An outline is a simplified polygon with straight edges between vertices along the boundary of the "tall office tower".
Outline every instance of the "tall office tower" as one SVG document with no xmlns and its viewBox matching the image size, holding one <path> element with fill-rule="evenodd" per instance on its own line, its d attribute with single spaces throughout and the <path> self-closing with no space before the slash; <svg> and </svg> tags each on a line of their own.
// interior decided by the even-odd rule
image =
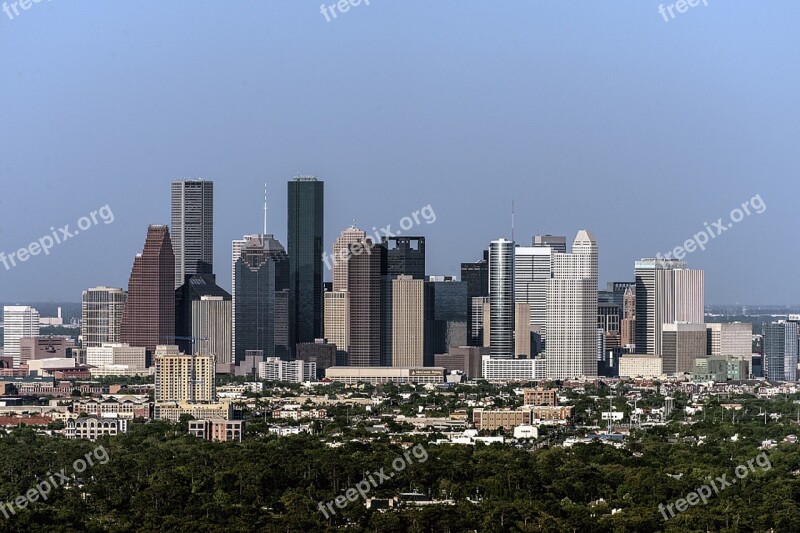
<svg viewBox="0 0 800 533">
<path fill-rule="evenodd" d="M 381 365 L 382 343 L 382 277 L 386 267 L 385 249 L 368 238 L 364 242 L 351 245 L 351 252 L 363 247 L 364 252 L 357 254 L 353 253 L 349 261 L 348 276 L 349 308 L 349 365 L 364 367 Z"/>
<path fill-rule="evenodd" d="M 451 346 L 465 346 L 467 341 L 468 295 L 468 288 L 465 282 L 457 280 L 450 276 L 429 276 L 425 284 L 425 313 L 426 329 L 425 366 L 433 366 L 434 355 L 448 352 Z"/>
<path fill-rule="evenodd" d="M 28 306 L 4 306 L 3 311 L 4 333 L 4 357 L 13 357 L 13 363 L 15 368 L 20 366 L 21 360 L 20 339 L 28 337 L 38 337 L 40 332 L 39 321 L 40 317 L 39 313 L 35 308 Z"/>
<path fill-rule="evenodd" d="M 349 349 L 349 291 L 333 291 L 324 293 L 324 336 L 330 344 L 335 344 L 337 352 L 346 353 Z"/>
<path fill-rule="evenodd" d="M 656 355 L 661 355 L 661 333 L 663 324 L 679 322 L 698 324 L 704 323 L 704 271 L 687 269 L 686 262 L 677 260 L 643 259 L 635 263 L 636 289 L 635 295 L 636 303 L 636 319 L 635 342 L 637 353 Z"/>
<path fill-rule="evenodd" d="M 484 250 L 482 259 L 473 263 L 461 263 L 461 280 L 467 284 L 467 296 L 469 300 L 470 310 L 467 323 L 468 333 L 468 345 L 473 346 L 482 346 L 482 319 L 475 323 L 474 321 L 476 309 L 472 307 L 473 298 L 488 296 L 488 250 Z"/>
<path fill-rule="evenodd" d="M 298 343 L 313 342 L 322 336 L 323 322 L 323 267 L 322 258 L 323 248 L 324 182 L 309 176 L 299 176 L 288 182 L 288 226 L 287 243 L 290 269 L 289 276 L 289 333 L 290 351 L 294 353 L 294 346 Z"/>
<path fill-rule="evenodd" d="M 535 235 L 532 243 L 534 247 L 548 247 L 552 249 L 554 253 L 567 253 L 566 240 L 566 236 L 540 235 Z"/>
<path fill-rule="evenodd" d="M 382 244 L 387 250 L 387 275 L 392 276 L 407 275 L 411 276 L 415 279 L 425 279 L 425 237 L 416 236 L 392 237 L 383 236 L 381 240 Z"/>
<path fill-rule="evenodd" d="M 82 344 L 83 348 L 98 347 L 105 343 L 119 343 L 121 339 L 121 323 L 127 297 L 126 292 L 119 288 L 112 288 L 101 286 L 82 291 L 82 315 L 81 328 Z"/>
<path fill-rule="evenodd" d="M 401 274 L 391 281 L 392 287 L 392 323 L 393 327 L 392 340 L 392 365 L 398 367 L 424 366 L 425 338 L 425 281 Z"/>
<path fill-rule="evenodd" d="M 216 363 L 220 365 L 232 365 L 232 304 L 231 295 L 215 284 L 215 275 L 191 275 L 186 277 L 186 281 L 176 292 L 176 336 L 194 338 L 194 351 L 214 356 Z M 176 341 L 182 352 L 191 354 L 193 346 L 191 339 L 180 339 Z"/>
<path fill-rule="evenodd" d="M 752 323 L 747 323 L 736 322 L 732 323 L 716 323 L 706 324 L 707 334 L 707 355 L 711 356 L 724 357 L 732 356 L 737 357 L 743 356 L 748 358 L 752 356 Z"/>
<path fill-rule="evenodd" d="M 289 352 L 288 331 L 289 327 L 288 304 L 289 280 L 289 267 L 288 256 L 282 244 L 270 234 L 245 235 L 242 240 L 234 240 L 232 244 L 232 292 L 233 328 L 232 335 L 233 357 L 231 362 L 238 363 L 244 360 L 245 352 L 249 350 L 262 350 L 265 356 L 276 356 L 288 358 Z M 236 322 L 239 316 L 245 321 L 240 327 Z M 244 336 L 241 341 L 237 341 L 237 332 L 241 332 Z M 237 302 L 240 297 L 243 301 Z"/>
<path fill-rule="evenodd" d="M 598 321 L 597 326 L 604 331 L 606 338 L 605 345 L 611 348 L 619 347 L 620 343 L 621 327 L 621 315 L 620 308 L 610 299 L 602 301 L 598 298 L 598 306 L 597 315 Z"/>
<path fill-rule="evenodd" d="M 366 233 L 353 225 L 342 232 L 334 242 L 333 247 L 332 263 L 333 279 L 333 291 L 342 291 L 348 289 L 348 265 L 350 245 L 364 241 L 366 237 Z"/>
<path fill-rule="evenodd" d="M 530 358 L 536 355 L 532 352 L 531 337 L 531 326 L 528 318 L 530 315 L 530 304 L 523 302 L 515 302 L 515 334 L 514 338 L 515 348 L 515 357 L 522 358 Z"/>
<path fill-rule="evenodd" d="M 488 309 L 489 301 L 489 296 L 479 296 L 470 298 L 470 321 L 468 325 L 469 331 L 468 345 L 481 347 L 489 345 L 484 342 L 484 306 Z M 486 325 L 489 325 L 487 320 Z"/>
<path fill-rule="evenodd" d="M 798 323 L 791 321 L 778 321 L 764 325 L 764 339 L 763 374 L 769 381 L 797 381 L 798 349 Z"/>
<path fill-rule="evenodd" d="M 591 377 L 597 375 L 597 304 L 598 248 L 594 236 L 587 230 L 579 230 L 573 242 L 571 253 L 554 253 L 552 259 L 552 279 L 548 282 L 547 303 L 547 336 L 546 355 L 548 379 L 571 379 L 583 376 Z"/>
<path fill-rule="evenodd" d="M 515 262 L 514 279 L 515 301 L 529 304 L 530 310 L 530 319 L 531 331 L 546 340 L 546 306 L 547 288 L 552 271 L 551 266 L 554 249 L 546 245 L 537 246 L 525 247 L 519 246 L 515 248 Z"/>
<path fill-rule="evenodd" d="M 152 353 L 159 344 L 170 342 L 175 335 L 175 259 L 168 228 L 164 225 L 150 225 L 142 253 L 135 256 L 128 286 L 128 296 L 121 323 L 121 342 L 137 347 L 144 347 Z"/>
<path fill-rule="evenodd" d="M 215 400 L 215 367 L 213 355 L 188 355 L 181 353 L 176 345 L 158 345 L 155 354 L 156 367 L 155 380 L 155 402 L 173 402 L 210 403 Z"/>
<path fill-rule="evenodd" d="M 695 359 L 704 357 L 706 353 L 706 328 L 704 324 L 688 323 L 663 324 L 662 335 L 662 354 L 663 373 L 669 375 L 679 375 L 685 373 L 691 373 Z"/>
<path fill-rule="evenodd" d="M 492 357 L 507 358 L 513 358 L 514 353 L 514 261 L 515 257 L 514 242 L 504 239 L 500 239 L 491 242 L 489 252 L 489 286 L 490 308 L 490 351 Z"/>
<path fill-rule="evenodd" d="M 625 290 L 623 297 L 622 317 L 620 325 L 621 335 L 621 346 L 631 351 L 636 347 L 634 343 L 635 339 L 636 307 L 635 288 L 628 287 Z"/>
<path fill-rule="evenodd" d="M 213 273 L 213 181 L 199 180 L 180 180 L 172 182 L 171 193 L 171 236 L 175 259 L 175 288 L 181 287 L 186 275 Z"/>
</svg>

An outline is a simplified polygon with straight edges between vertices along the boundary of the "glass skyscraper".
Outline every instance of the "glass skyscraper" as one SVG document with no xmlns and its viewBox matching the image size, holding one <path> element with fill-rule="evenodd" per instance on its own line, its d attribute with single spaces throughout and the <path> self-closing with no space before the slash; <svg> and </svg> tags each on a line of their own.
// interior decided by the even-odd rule
<svg viewBox="0 0 800 533">
<path fill-rule="evenodd" d="M 171 236 L 175 259 L 175 289 L 184 284 L 186 275 L 213 274 L 213 181 L 199 180 L 187 180 L 173 181 L 171 189 Z"/>
<path fill-rule="evenodd" d="M 289 319 L 290 329 L 289 334 L 290 348 L 293 354 L 296 343 L 313 342 L 323 334 L 323 264 L 322 259 L 323 247 L 324 183 L 315 177 L 299 176 L 288 182 L 288 210 L 287 243 L 290 270 L 289 275 Z"/>
</svg>

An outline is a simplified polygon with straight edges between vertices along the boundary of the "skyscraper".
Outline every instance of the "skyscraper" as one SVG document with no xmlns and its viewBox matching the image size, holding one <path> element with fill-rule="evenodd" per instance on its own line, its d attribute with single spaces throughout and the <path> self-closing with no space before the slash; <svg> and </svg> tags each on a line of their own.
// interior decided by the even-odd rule
<svg viewBox="0 0 800 533">
<path fill-rule="evenodd" d="M 547 337 L 546 354 L 548 379 L 571 379 L 583 376 L 591 377 L 597 375 L 597 304 L 598 248 L 594 236 L 587 230 L 579 230 L 573 242 L 571 253 L 554 253 L 552 259 L 552 279 L 548 281 L 547 302 Z"/>
<path fill-rule="evenodd" d="M 81 326 L 82 344 L 83 348 L 98 347 L 106 343 L 116 344 L 121 342 L 121 324 L 127 297 L 126 292 L 119 288 L 112 288 L 100 286 L 83 291 L 82 298 L 82 317 Z"/>
<path fill-rule="evenodd" d="M 532 332 L 546 339 L 546 311 L 547 287 L 552 271 L 551 266 L 554 249 L 545 245 L 526 247 L 519 246 L 515 248 L 515 260 L 514 279 L 515 301 L 529 304 L 530 312 L 529 320 Z"/>
<path fill-rule="evenodd" d="M 187 274 L 213 274 L 213 182 L 200 179 L 173 181 L 171 189 L 171 236 L 175 259 L 175 288 L 181 287 Z"/>
<path fill-rule="evenodd" d="M 442 354 L 447 352 L 451 346 L 465 346 L 468 336 L 467 325 L 468 311 L 467 284 L 450 276 L 429 276 L 425 284 L 425 309 L 426 332 L 425 366 L 432 366 L 435 354 Z"/>
<path fill-rule="evenodd" d="M 216 285 L 214 275 L 190 275 L 185 278 L 185 282 L 176 292 L 176 336 L 195 338 L 195 350 L 201 353 L 212 355 L 219 366 L 226 371 L 231 370 L 223 365 L 232 365 L 232 305 L 231 296 L 223 289 Z M 177 340 L 176 344 L 186 353 L 191 353 L 193 343 L 189 340 Z"/>
<path fill-rule="evenodd" d="M 40 317 L 39 313 L 35 308 L 28 306 L 4 306 L 3 310 L 4 334 L 4 356 L 13 358 L 14 368 L 19 367 L 21 360 L 20 340 L 23 338 L 39 336 L 40 330 L 39 321 Z"/>
<path fill-rule="evenodd" d="M 491 242 L 489 250 L 489 287 L 490 309 L 490 352 L 492 357 L 505 358 L 513 358 L 514 347 L 515 311 L 514 302 L 514 242 L 504 239 L 500 239 Z"/>
<path fill-rule="evenodd" d="M 352 225 L 343 231 L 335 240 L 333 246 L 333 263 L 332 267 L 333 275 L 333 291 L 346 291 L 348 288 L 348 271 L 349 249 L 350 245 L 365 241 L 366 233 Z"/>
<path fill-rule="evenodd" d="M 764 355 L 763 359 L 764 377 L 772 381 L 797 381 L 798 349 L 798 323 L 791 321 L 778 321 L 764 325 Z"/>
<path fill-rule="evenodd" d="M 415 279 L 411 276 L 401 275 L 391 280 L 392 290 L 392 324 L 393 328 L 392 339 L 392 365 L 402 367 L 423 366 L 424 362 L 425 340 L 425 280 Z"/>
<path fill-rule="evenodd" d="M 234 360 L 237 364 L 244 360 L 247 350 L 261 350 L 264 356 L 277 356 L 288 358 L 289 353 L 288 332 L 289 319 L 285 304 L 288 300 L 289 270 L 288 257 L 282 245 L 270 235 L 250 235 L 245 237 L 242 245 L 234 241 L 234 253 L 238 252 L 239 256 L 234 264 L 235 287 L 233 296 L 235 321 L 234 348 Z"/>
<path fill-rule="evenodd" d="M 635 295 L 635 288 L 626 287 L 623 297 L 623 306 L 622 317 L 620 326 L 621 332 L 621 343 L 622 347 L 630 350 L 635 347 L 636 302 Z"/>
<path fill-rule="evenodd" d="M 635 263 L 636 289 L 635 296 L 636 304 L 635 344 L 637 353 L 656 355 L 662 355 L 661 344 L 661 335 L 663 324 L 682 322 L 697 324 L 704 324 L 704 274 L 702 270 L 687 269 L 686 262 L 677 260 L 643 259 Z"/>
<path fill-rule="evenodd" d="M 381 365 L 382 343 L 381 313 L 382 309 L 382 280 L 385 269 L 385 248 L 367 238 L 362 245 L 352 244 L 348 272 L 349 312 L 349 366 L 377 366 Z"/>
<path fill-rule="evenodd" d="M 290 349 L 293 353 L 295 343 L 313 342 L 322 336 L 323 322 L 323 265 L 322 261 L 324 230 L 323 220 L 324 210 L 324 183 L 315 177 L 299 176 L 288 182 L 288 226 L 287 243 L 290 269 L 289 278 Z"/>
<path fill-rule="evenodd" d="M 467 284 L 468 310 L 467 326 L 468 330 L 468 345 L 475 346 L 482 346 L 483 342 L 482 327 L 483 327 L 482 314 L 482 303 L 474 298 L 488 297 L 488 250 L 484 250 L 482 259 L 472 263 L 461 263 L 461 280 Z"/>
<path fill-rule="evenodd" d="M 144 347 L 152 353 L 158 345 L 170 341 L 175 335 L 175 259 L 168 228 L 164 225 L 150 225 L 142 253 L 135 257 L 129 281 L 127 301 L 121 322 L 121 341 L 131 346 Z"/>
<path fill-rule="evenodd" d="M 385 236 L 381 238 L 382 244 L 386 249 L 387 259 L 387 275 L 391 277 L 403 275 L 407 275 L 420 280 L 425 278 L 425 237 L 412 237 L 408 236 L 400 237 L 393 236 L 391 237 Z"/>
</svg>

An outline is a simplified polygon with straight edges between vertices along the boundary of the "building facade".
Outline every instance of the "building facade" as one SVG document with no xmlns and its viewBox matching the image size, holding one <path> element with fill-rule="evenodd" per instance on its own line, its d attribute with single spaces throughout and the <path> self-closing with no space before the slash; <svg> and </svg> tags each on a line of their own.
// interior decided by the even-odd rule
<svg viewBox="0 0 800 533">
<path fill-rule="evenodd" d="M 184 283 L 186 275 L 203 274 L 213 274 L 213 181 L 200 180 L 182 180 L 171 182 L 171 238 L 175 258 L 174 273 L 174 289 L 179 287 Z"/>
</svg>

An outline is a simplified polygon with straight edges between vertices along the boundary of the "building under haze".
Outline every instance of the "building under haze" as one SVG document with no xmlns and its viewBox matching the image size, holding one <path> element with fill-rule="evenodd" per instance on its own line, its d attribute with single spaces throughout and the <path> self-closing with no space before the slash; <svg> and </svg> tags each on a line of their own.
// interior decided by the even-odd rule
<svg viewBox="0 0 800 533">
<path fill-rule="evenodd" d="M 534 247 L 548 247 L 552 249 L 553 253 L 560 253 L 565 254 L 567 253 L 566 238 L 565 236 L 541 235 L 535 235 L 532 243 Z"/>
<path fill-rule="evenodd" d="M 658 259 L 643 259 L 635 263 L 636 288 L 635 292 L 636 310 L 635 337 L 636 353 L 662 355 L 661 341 L 663 324 L 682 322 L 696 324 L 704 324 L 704 274 L 702 270 L 687 269 L 686 261 Z"/>
<path fill-rule="evenodd" d="M 529 322 L 531 331 L 543 341 L 546 337 L 547 288 L 552 272 L 551 266 L 554 249 L 546 245 L 525 247 L 521 246 L 515 247 L 514 287 L 516 302 L 529 304 Z"/>
<path fill-rule="evenodd" d="M 514 261 L 515 257 L 514 242 L 506 239 L 500 239 L 491 242 L 489 250 L 489 279 L 490 321 L 489 328 L 490 336 L 489 343 L 491 356 L 495 358 L 513 358 L 515 349 L 514 342 L 515 316 L 514 297 Z"/>
<path fill-rule="evenodd" d="M 126 293 L 123 289 L 100 286 L 88 289 L 82 293 L 82 311 L 81 330 L 82 344 L 84 348 L 101 346 L 106 343 L 121 343 L 121 325 L 127 297 Z"/>
<path fill-rule="evenodd" d="M 202 274 L 213 274 L 213 182 L 199 179 L 173 181 L 171 188 L 171 236 L 175 259 L 174 285 L 177 289 L 183 284 L 187 275 Z"/>
<path fill-rule="evenodd" d="M 175 334 L 175 259 L 168 228 L 164 225 L 150 225 L 142 253 L 135 257 L 129 280 L 126 303 L 121 324 L 121 342 L 138 347 L 144 347 L 152 353 L 157 345 L 171 341 Z"/>
<path fill-rule="evenodd" d="M 763 372 L 765 379 L 773 381 L 797 381 L 798 349 L 798 323 L 791 321 L 778 321 L 764 325 L 764 341 Z"/>
<path fill-rule="evenodd" d="M 288 359 L 290 349 L 289 342 L 289 325 L 288 306 L 289 264 L 288 257 L 282 245 L 270 235 L 250 235 L 240 244 L 234 243 L 234 253 L 239 255 L 234 263 L 233 276 L 235 280 L 233 300 L 235 321 L 234 348 L 234 360 L 237 365 L 243 361 L 247 351 L 260 350 L 265 357 L 277 356 Z"/>
<path fill-rule="evenodd" d="M 21 355 L 20 342 L 22 338 L 31 337 L 38 337 L 40 332 L 39 320 L 40 318 L 39 312 L 34 308 L 29 306 L 4 306 L 3 310 L 4 336 L 4 347 L 3 356 L 13 358 L 14 367 L 18 367 L 21 362 Z"/>
<path fill-rule="evenodd" d="M 546 355 L 547 363 L 547 379 L 572 379 L 584 376 L 592 377 L 597 375 L 597 352 L 598 348 L 597 311 L 598 246 L 592 233 L 587 230 L 579 230 L 573 242 L 571 253 L 553 253 L 552 276 L 548 283 L 546 328 L 547 332 Z"/>
<path fill-rule="evenodd" d="M 213 275 L 188 275 L 184 284 L 176 290 L 176 337 L 184 337 L 175 341 L 184 353 L 192 353 L 193 347 L 196 352 L 213 355 L 220 369 L 230 370 L 224 366 L 233 364 L 232 351 L 232 302 L 231 295 L 217 285 Z"/>
<path fill-rule="evenodd" d="M 288 182 L 288 208 L 287 245 L 289 260 L 289 322 L 290 328 L 289 335 L 290 349 L 293 353 L 295 343 L 314 342 L 316 338 L 322 337 L 323 323 L 323 270 L 324 208 L 324 182 L 309 176 L 298 176 Z"/>
<path fill-rule="evenodd" d="M 351 252 L 362 248 L 366 250 L 357 254 L 353 253 L 350 258 L 348 272 L 349 312 L 349 329 L 348 364 L 352 367 L 361 367 L 380 366 L 382 359 L 382 309 L 383 275 L 385 271 L 385 248 L 368 238 L 364 242 L 351 245 Z"/>
</svg>

